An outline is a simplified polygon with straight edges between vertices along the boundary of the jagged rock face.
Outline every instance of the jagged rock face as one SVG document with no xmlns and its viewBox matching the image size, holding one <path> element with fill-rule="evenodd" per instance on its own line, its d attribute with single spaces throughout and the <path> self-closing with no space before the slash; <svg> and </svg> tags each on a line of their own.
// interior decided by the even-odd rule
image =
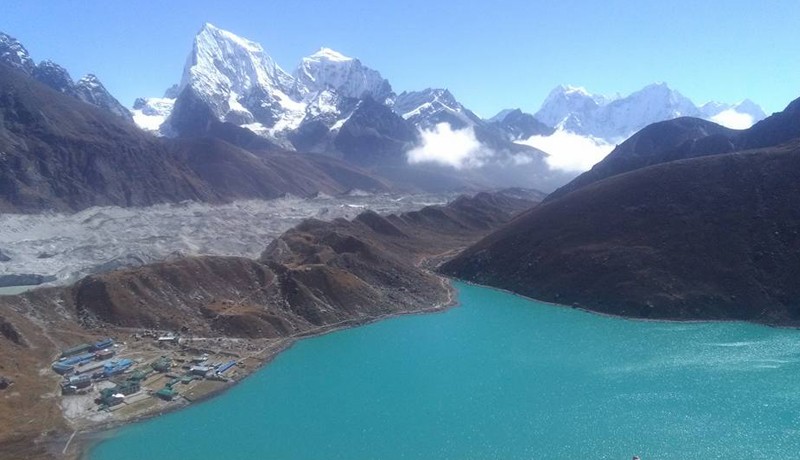
<svg viewBox="0 0 800 460">
<path fill-rule="evenodd" d="M 296 150 L 315 153 L 333 154 L 337 151 L 334 143 L 339 131 L 360 103 L 358 99 L 342 97 L 339 93 L 329 90 L 323 90 L 309 96 L 304 118 L 297 129 L 287 135 Z"/>
<path fill-rule="evenodd" d="M 344 159 L 358 165 L 371 166 L 379 164 L 405 164 L 405 153 L 417 139 L 417 134 L 413 127 L 386 106 L 368 98 L 361 101 L 358 106 L 342 126 L 335 140 L 334 145 L 343 155 Z"/>
<path fill-rule="evenodd" d="M 0 31 L 0 62 L 4 63 L 28 74 L 32 74 L 36 66 L 33 60 L 30 56 L 26 48 L 16 39 Z"/>
<path fill-rule="evenodd" d="M 554 128 L 548 126 L 536 119 L 533 115 L 522 112 L 520 109 L 516 109 L 507 111 L 500 116 L 493 118 L 491 123 L 507 135 L 510 141 L 524 140 L 536 135 L 549 135 L 554 132 Z"/>
<path fill-rule="evenodd" d="M 183 105 L 181 97 L 193 98 L 191 105 L 203 104 L 208 107 L 216 119 L 241 124 L 259 123 L 265 128 L 282 129 L 302 120 L 302 107 L 291 98 L 294 91 L 294 79 L 277 65 L 259 44 L 249 41 L 207 23 L 195 38 L 192 51 L 187 61 L 179 88 L 178 100 L 168 122 L 179 135 L 183 126 L 192 124 L 191 120 L 183 120 L 192 114 L 178 109 Z"/>
<path fill-rule="evenodd" d="M 128 121 L 133 122 L 130 112 L 109 93 L 96 76 L 88 74 L 75 83 L 66 69 L 52 61 L 46 60 L 35 66 L 26 49 L 14 38 L 0 32 L 0 62 L 22 71 L 31 76 L 40 82 L 59 92 L 108 111 Z"/>
<path fill-rule="evenodd" d="M 477 124 L 482 123 L 481 119 L 458 102 L 449 90 L 438 88 L 429 88 L 422 91 L 404 92 L 397 96 L 394 102 L 393 109 L 405 119 L 421 129 L 429 129 L 440 123 L 447 123 L 454 129 L 460 129 Z"/>
<path fill-rule="evenodd" d="M 73 97 L 77 97 L 75 85 L 67 70 L 52 61 L 47 60 L 40 63 L 34 69 L 32 74 L 34 78 L 48 86 L 62 93 Z"/>
<path fill-rule="evenodd" d="M 129 110 L 122 105 L 117 99 L 112 96 L 96 76 L 92 74 L 88 74 L 83 77 L 75 84 L 74 88 L 77 98 L 85 102 L 105 110 L 126 120 L 132 122 L 133 118 Z"/>
<path fill-rule="evenodd" d="M 384 102 L 394 96 L 391 86 L 378 72 L 363 65 L 360 60 L 348 57 L 328 48 L 322 48 L 311 56 L 304 58 L 294 73 L 299 91 L 301 95 L 332 89 L 342 97 L 360 99 L 369 97 L 377 101 Z"/>
</svg>

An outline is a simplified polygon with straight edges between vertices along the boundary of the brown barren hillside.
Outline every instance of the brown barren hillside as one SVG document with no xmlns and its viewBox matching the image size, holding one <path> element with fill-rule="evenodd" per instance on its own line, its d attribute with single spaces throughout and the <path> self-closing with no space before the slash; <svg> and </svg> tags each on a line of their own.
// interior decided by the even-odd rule
<svg viewBox="0 0 800 460">
<path fill-rule="evenodd" d="M 447 282 L 424 268 L 423 262 L 458 251 L 536 203 L 509 195 L 481 193 L 472 198 L 460 198 L 446 206 L 431 206 L 415 212 L 384 216 L 369 211 L 350 221 L 341 219 L 330 222 L 307 220 L 272 242 L 258 260 L 230 257 L 190 257 L 87 277 L 72 286 L 39 290 L 16 296 L 0 297 L 0 376 L 14 380 L 14 385 L 0 391 L 0 452 L 19 458 L 59 458 L 71 430 L 91 430 L 97 423 L 63 418 L 59 407 L 58 378 L 48 367 L 63 347 L 111 336 L 127 342 L 126 349 L 132 353 L 144 353 L 149 345 L 138 339 L 146 331 L 173 331 L 190 338 L 190 347 L 226 347 L 224 352 L 247 356 L 261 363 L 298 337 L 371 321 L 391 315 L 440 309 L 454 301 Z M 21 423 L 19 413 L 31 414 Z M 151 353 L 164 353 L 156 348 Z"/>
</svg>

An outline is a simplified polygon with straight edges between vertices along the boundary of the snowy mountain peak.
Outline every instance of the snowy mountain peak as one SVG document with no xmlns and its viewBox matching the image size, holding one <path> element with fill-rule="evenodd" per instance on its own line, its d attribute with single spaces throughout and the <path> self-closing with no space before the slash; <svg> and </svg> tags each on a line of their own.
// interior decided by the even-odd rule
<svg viewBox="0 0 800 460">
<path fill-rule="evenodd" d="M 353 58 L 346 56 L 339 52 L 329 48 L 322 47 L 315 53 L 303 59 L 314 60 L 324 60 L 341 62 L 352 61 Z"/>
<path fill-rule="evenodd" d="M 593 97 L 593 95 L 587 91 L 584 87 L 568 85 L 560 85 L 552 91 L 551 95 L 555 93 L 558 94 L 573 95 L 573 94 L 586 97 Z"/>
<path fill-rule="evenodd" d="M 49 86 L 59 92 L 73 96 L 75 95 L 74 84 L 67 70 L 54 62 L 49 60 L 46 60 L 39 63 L 33 70 L 32 74 L 35 79 Z"/>
<path fill-rule="evenodd" d="M 133 118 L 129 110 L 122 105 L 117 99 L 113 97 L 101 82 L 97 76 L 93 74 L 87 74 L 77 81 L 74 86 L 75 97 L 85 102 L 104 109 L 125 119 L 132 122 Z"/>
<path fill-rule="evenodd" d="M 243 94 L 256 88 L 287 90 L 291 87 L 293 82 L 290 76 L 278 66 L 259 44 L 243 38 L 210 24 L 206 23 L 194 39 L 194 45 L 187 62 L 182 80 L 179 86 L 180 90 L 191 85 L 202 95 L 212 93 L 220 89 L 227 93 L 233 92 Z"/>
<path fill-rule="evenodd" d="M 576 114 L 588 113 L 607 103 L 609 99 L 601 95 L 595 95 L 589 92 L 585 88 L 569 85 L 559 85 L 550 92 L 539 111 L 533 116 L 537 119 L 549 126 L 557 127 L 567 122 Z"/>
<path fill-rule="evenodd" d="M 331 89 L 336 91 L 341 97 L 356 98 L 370 97 L 380 102 L 384 102 L 393 96 L 392 88 L 388 81 L 382 77 L 380 73 L 362 64 L 360 60 L 346 56 L 332 49 L 323 47 L 315 53 L 302 59 L 294 74 L 297 84 L 297 90 L 303 97 L 317 92 Z"/>
<path fill-rule="evenodd" d="M 396 97 L 392 108 L 397 113 L 420 129 L 429 129 L 443 122 L 447 123 L 454 129 L 461 129 L 465 127 L 485 123 L 480 118 L 461 104 L 450 91 L 444 88 L 428 88 L 422 91 L 404 92 Z"/>
<path fill-rule="evenodd" d="M 205 23 L 196 37 L 201 37 L 205 38 L 212 37 L 212 40 L 216 40 L 218 36 L 224 40 L 232 42 L 239 46 L 244 48 L 251 52 L 258 53 L 263 53 L 264 51 L 261 45 L 255 42 L 248 40 L 230 32 L 217 27 L 210 23 Z"/>
<path fill-rule="evenodd" d="M 270 129 L 283 129 L 302 119 L 304 107 L 292 98 L 295 88 L 295 80 L 274 62 L 261 45 L 210 24 L 206 23 L 195 37 L 192 50 L 188 57 L 179 88 L 174 112 L 170 115 L 165 131 L 169 132 L 174 128 L 196 117 L 193 101 L 198 101 L 207 106 L 218 119 L 242 125 L 247 124 L 260 131 Z M 183 97 L 187 99 L 186 105 L 181 103 Z"/>
<path fill-rule="evenodd" d="M 4 63 L 24 72 L 30 74 L 34 71 L 35 65 L 26 48 L 16 39 L 0 31 L 0 62 Z"/>
</svg>

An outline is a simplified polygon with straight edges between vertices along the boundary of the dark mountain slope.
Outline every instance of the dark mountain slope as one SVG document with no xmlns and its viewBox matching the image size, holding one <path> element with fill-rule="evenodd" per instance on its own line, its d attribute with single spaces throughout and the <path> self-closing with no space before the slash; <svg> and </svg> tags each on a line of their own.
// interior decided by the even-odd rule
<svg viewBox="0 0 800 460">
<path fill-rule="evenodd" d="M 800 97 L 792 102 L 781 112 L 775 113 L 746 130 L 741 133 L 736 141 L 739 148 L 744 149 L 760 148 L 780 144 L 795 138 L 800 137 Z"/>
<path fill-rule="evenodd" d="M 531 297 L 612 314 L 646 318 L 689 319 L 738 319 L 786 325 L 800 325 L 800 284 L 796 283 L 800 262 L 800 184 L 796 178 L 800 167 L 800 139 L 777 147 L 670 162 L 607 178 L 538 206 L 475 245 L 441 268 L 443 272 L 464 279 L 506 289 Z"/>
<path fill-rule="evenodd" d="M 368 190 L 386 190 L 387 184 L 354 167 L 332 159 L 300 154 L 288 155 L 244 129 L 215 121 L 204 127 L 203 134 L 225 140 L 163 140 L 152 137 L 117 117 L 110 117 L 107 112 L 60 93 L 7 66 L 0 65 L 0 204 L 0 212 L 31 212 L 47 209 L 71 211 L 98 205 L 140 206 L 188 199 L 213 202 L 244 198 L 273 198 L 287 192 L 302 196 L 317 192 L 340 193 L 356 187 Z"/>
<path fill-rule="evenodd" d="M 555 199 L 587 185 L 612 176 L 645 167 L 670 161 L 704 155 L 718 154 L 733 151 L 734 147 L 731 141 L 735 131 L 702 119 L 684 117 L 652 124 L 646 127 L 615 148 L 612 152 L 586 172 L 552 193 L 548 199 Z"/>
<path fill-rule="evenodd" d="M 170 161 L 168 150 L 155 139 L 99 109 L 57 92 L 13 69 L 0 64 L 0 150 L 3 154 L 0 158 L 0 211 L 30 211 L 50 208 L 61 210 L 79 209 L 95 205 L 116 204 L 125 206 L 149 204 L 160 201 L 175 201 L 188 198 L 207 200 L 214 196 L 192 173 L 188 167 Z"/>
<path fill-rule="evenodd" d="M 552 193 L 548 200 L 555 199 L 596 181 L 640 168 L 675 160 L 773 146 L 783 143 L 800 136 L 800 98 L 788 105 L 784 111 L 776 113 L 745 130 L 732 130 L 702 119 L 685 117 L 652 124 L 646 127 L 621 144 L 604 159 L 588 171 Z"/>
<path fill-rule="evenodd" d="M 507 135 L 508 140 L 513 141 L 526 139 L 536 135 L 551 135 L 555 131 L 554 128 L 548 126 L 543 123 L 530 114 L 522 112 L 520 109 L 509 110 L 501 118 L 492 120 L 490 124 L 499 129 Z"/>
</svg>

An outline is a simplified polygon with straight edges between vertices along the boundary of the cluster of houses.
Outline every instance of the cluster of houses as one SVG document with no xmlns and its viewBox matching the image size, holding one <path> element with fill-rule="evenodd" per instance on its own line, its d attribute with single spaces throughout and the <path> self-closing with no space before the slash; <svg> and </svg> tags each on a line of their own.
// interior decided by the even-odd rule
<svg viewBox="0 0 800 460">
<path fill-rule="evenodd" d="M 57 373 L 65 377 L 60 386 L 63 394 L 74 394 L 91 387 L 93 381 L 106 379 L 124 372 L 135 363 L 130 359 L 113 359 L 115 354 L 115 344 L 113 339 L 108 338 L 94 343 L 85 343 L 63 350 L 58 360 L 52 364 L 52 369 Z"/>
<path fill-rule="evenodd" d="M 197 356 L 186 361 L 178 359 L 183 365 L 183 372 L 177 374 L 169 372 L 174 364 L 168 356 L 162 356 L 148 365 L 133 368 L 135 362 L 131 359 L 115 357 L 117 344 L 110 338 L 93 343 L 85 343 L 63 350 L 58 359 L 52 365 L 52 369 L 63 377 L 61 384 L 62 395 L 85 394 L 91 391 L 95 382 L 99 381 L 110 380 L 115 386 L 101 389 L 95 401 L 101 409 L 107 409 L 126 401 L 126 397 L 131 396 L 128 400 L 138 400 L 139 396 L 134 394 L 141 392 L 143 383 L 153 371 L 164 374 L 169 378 L 160 390 L 147 393 L 170 402 L 178 395 L 176 385 L 189 383 L 196 379 L 229 380 L 226 374 L 236 365 L 236 361 L 232 360 L 210 364 L 208 354 Z M 177 339 L 173 336 L 155 337 L 159 344 L 173 342 Z"/>
</svg>

